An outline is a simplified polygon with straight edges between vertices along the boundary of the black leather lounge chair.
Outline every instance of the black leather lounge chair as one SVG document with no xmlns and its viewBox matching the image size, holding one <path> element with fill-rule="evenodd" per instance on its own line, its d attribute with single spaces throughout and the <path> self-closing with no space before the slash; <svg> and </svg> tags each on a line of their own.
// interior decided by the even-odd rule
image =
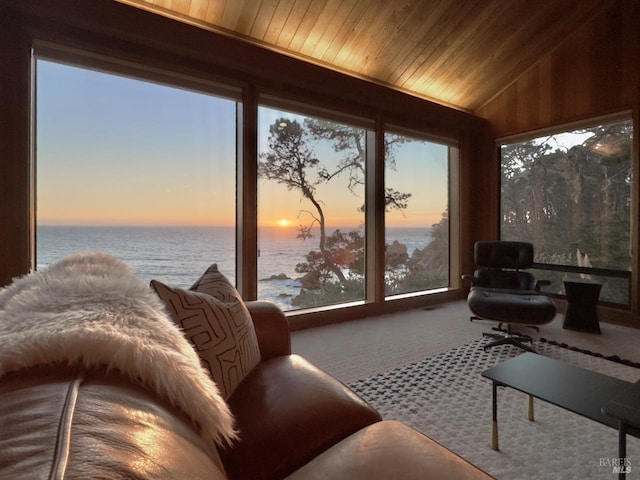
<svg viewBox="0 0 640 480">
<path fill-rule="evenodd" d="M 472 285 L 467 299 L 468 305 L 473 315 L 471 319 L 481 319 L 499 322 L 498 332 L 504 323 L 507 328 L 500 333 L 491 333 L 487 332 L 482 335 L 495 339 L 484 347 L 485 349 L 502 344 L 511 344 L 528 351 L 535 351 L 523 343 L 531 341 L 531 337 L 511 330 L 513 325 L 534 327 L 551 322 L 555 316 L 556 310 L 554 303 L 546 296 L 540 293 L 540 287 L 551 283 L 543 280 L 536 280 L 530 272 L 521 271 L 532 267 L 533 261 L 533 245 L 525 242 L 507 241 L 479 241 L 474 246 L 474 259 L 477 268 L 473 275 L 463 275 L 463 279 L 470 281 Z"/>
</svg>

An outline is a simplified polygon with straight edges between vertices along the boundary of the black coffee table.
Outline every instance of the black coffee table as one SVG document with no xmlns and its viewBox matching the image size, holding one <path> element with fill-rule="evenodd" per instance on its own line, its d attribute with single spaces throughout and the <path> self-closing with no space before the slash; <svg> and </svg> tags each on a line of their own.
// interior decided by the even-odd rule
<svg viewBox="0 0 640 480">
<path fill-rule="evenodd" d="M 483 372 L 482 376 L 493 381 L 493 405 L 492 448 L 498 451 L 497 394 L 497 387 L 501 386 L 515 389 L 529 395 L 529 420 L 533 420 L 533 398 L 537 398 L 613 428 L 619 428 L 619 421 L 603 412 L 602 407 L 618 394 L 629 388 L 632 383 L 588 370 L 537 354 L 527 352 L 504 362 Z M 626 430 L 632 436 L 638 436 L 638 431 Z"/>
</svg>

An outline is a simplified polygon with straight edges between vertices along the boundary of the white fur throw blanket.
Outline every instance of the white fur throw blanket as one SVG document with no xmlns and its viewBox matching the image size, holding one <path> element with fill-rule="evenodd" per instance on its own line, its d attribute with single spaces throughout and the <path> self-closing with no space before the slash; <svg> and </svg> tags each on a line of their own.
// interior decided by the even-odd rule
<svg viewBox="0 0 640 480">
<path fill-rule="evenodd" d="M 183 411 L 200 427 L 203 438 L 214 441 L 219 445 L 229 445 L 235 438 L 232 416 L 216 385 L 201 366 L 198 356 L 179 329 L 170 319 L 162 302 L 152 289 L 130 271 L 124 263 L 112 256 L 97 253 L 71 255 L 38 272 L 14 280 L 12 284 L 0 290 L 0 376 L 27 367 L 58 362 L 89 367 L 103 366 L 120 371 L 134 381 L 142 384 Z"/>
</svg>

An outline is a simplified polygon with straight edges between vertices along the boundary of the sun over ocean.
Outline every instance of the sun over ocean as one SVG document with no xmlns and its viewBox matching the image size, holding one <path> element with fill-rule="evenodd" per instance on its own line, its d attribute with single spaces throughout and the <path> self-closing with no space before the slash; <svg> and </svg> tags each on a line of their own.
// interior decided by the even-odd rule
<svg viewBox="0 0 640 480">
<path fill-rule="evenodd" d="M 235 233 L 233 227 L 202 227 L 60 226 L 38 226 L 37 231 L 37 268 L 42 268 L 68 254 L 99 251 L 115 255 L 126 263 L 134 273 L 146 281 L 155 279 L 180 288 L 189 288 L 212 263 L 217 263 L 220 270 L 233 281 L 235 277 Z M 290 300 L 300 292 L 300 283 L 296 280 L 300 275 L 295 272 L 296 264 L 304 261 L 304 257 L 310 250 L 317 250 L 317 239 L 300 240 L 296 238 L 296 229 L 260 228 L 259 236 L 258 293 L 261 300 L 273 301 L 286 310 L 291 309 Z M 430 241 L 430 228 L 390 228 L 387 232 L 387 243 L 397 240 L 407 245 L 409 255 L 417 248 L 424 248 Z M 269 280 L 283 273 L 291 280 Z M 348 227 L 341 231 L 350 231 Z"/>
</svg>

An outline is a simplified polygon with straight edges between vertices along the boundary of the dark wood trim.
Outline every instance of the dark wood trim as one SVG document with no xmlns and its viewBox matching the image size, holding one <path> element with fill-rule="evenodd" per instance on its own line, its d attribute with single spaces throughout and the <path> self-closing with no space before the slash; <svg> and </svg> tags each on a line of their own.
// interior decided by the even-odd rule
<svg viewBox="0 0 640 480">
<path fill-rule="evenodd" d="M 340 322 L 362 319 L 404 311 L 418 309 L 425 309 L 425 317 L 428 315 L 426 311 L 444 303 L 466 299 L 466 292 L 460 289 L 453 289 L 447 292 L 394 300 L 378 303 L 370 303 L 319 311 L 304 311 L 288 314 L 289 323 L 292 331 L 302 330 Z"/>
<path fill-rule="evenodd" d="M 385 180 L 386 161 L 385 142 L 384 135 L 386 131 L 384 120 L 379 116 L 376 120 L 376 133 L 374 149 L 375 158 L 383 160 L 375 163 L 374 168 L 373 185 L 369 184 L 373 191 L 369 198 L 373 197 L 372 212 L 375 216 L 372 226 L 369 230 L 369 234 L 373 234 L 374 245 L 375 245 L 372 271 L 375 279 L 384 278 L 385 270 L 386 254 L 385 245 L 386 229 L 385 218 L 386 202 L 384 190 Z M 375 282 L 372 299 L 376 302 L 384 302 L 385 294 L 385 286 L 383 282 Z"/>
<path fill-rule="evenodd" d="M 258 95 L 254 88 L 249 87 L 244 90 L 242 106 L 241 131 L 242 138 L 241 147 L 238 152 L 237 181 L 237 191 L 236 202 L 238 210 L 237 219 L 237 233 L 238 237 L 237 248 L 237 276 L 236 283 L 241 294 L 244 298 L 253 300 L 257 298 L 257 262 L 248 259 L 258 259 L 257 234 L 257 191 L 258 183 L 256 166 L 258 161 L 257 154 L 257 137 Z"/>
<path fill-rule="evenodd" d="M 30 40 L 13 22 L 0 11 L 0 64 L 2 68 L 0 75 L 0 132 L 0 163 L 2 170 L 0 177 L 0 285 L 6 285 L 15 277 L 29 272 L 31 268 L 30 261 L 32 204 L 31 200 L 30 121 Z"/>
</svg>

